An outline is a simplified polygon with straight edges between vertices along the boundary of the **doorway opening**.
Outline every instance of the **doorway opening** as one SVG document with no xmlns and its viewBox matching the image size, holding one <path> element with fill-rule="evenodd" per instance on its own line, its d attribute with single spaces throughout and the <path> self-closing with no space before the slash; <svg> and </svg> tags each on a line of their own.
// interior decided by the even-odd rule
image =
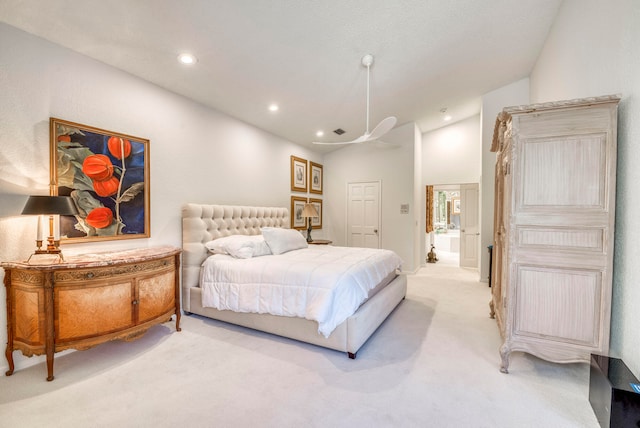
<svg viewBox="0 0 640 428">
<path fill-rule="evenodd" d="M 439 262 L 447 264 L 459 265 L 460 255 L 460 190 L 459 185 L 442 185 L 433 187 L 432 213 L 433 219 L 433 230 L 427 236 L 425 241 L 427 245 L 427 252 L 434 246 Z"/>
<path fill-rule="evenodd" d="M 430 251 L 433 245 L 439 261 L 462 267 L 477 268 L 479 260 L 478 256 L 479 242 L 479 212 L 478 183 L 469 184 L 455 184 L 426 186 L 427 200 L 426 253 Z"/>
</svg>

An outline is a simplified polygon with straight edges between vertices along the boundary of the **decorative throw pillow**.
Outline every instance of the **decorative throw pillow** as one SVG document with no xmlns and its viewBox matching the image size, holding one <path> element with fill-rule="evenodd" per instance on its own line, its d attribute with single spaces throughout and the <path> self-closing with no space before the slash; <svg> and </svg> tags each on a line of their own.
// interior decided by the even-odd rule
<svg viewBox="0 0 640 428">
<path fill-rule="evenodd" d="M 262 227 L 261 231 L 264 238 L 271 251 L 272 254 L 282 254 L 294 250 L 308 247 L 308 245 L 301 233 L 294 229 L 288 229 L 268 227 Z"/>
</svg>

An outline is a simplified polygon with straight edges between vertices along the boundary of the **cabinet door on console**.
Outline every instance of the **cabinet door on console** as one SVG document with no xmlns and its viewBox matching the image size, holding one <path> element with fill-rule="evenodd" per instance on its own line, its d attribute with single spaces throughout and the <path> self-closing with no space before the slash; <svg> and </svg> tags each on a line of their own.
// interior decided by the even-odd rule
<svg viewBox="0 0 640 428">
<path fill-rule="evenodd" d="M 175 310 L 175 294 L 174 290 L 175 276 L 175 271 L 173 269 L 163 274 L 138 279 L 138 295 L 137 299 L 138 305 L 138 323 L 142 323 L 156 318 L 165 314 L 172 314 Z"/>
<path fill-rule="evenodd" d="M 67 342 L 123 330 L 134 325 L 133 307 L 134 293 L 132 279 L 123 279 L 115 282 L 101 281 L 92 282 L 88 284 L 57 284 L 55 290 L 55 305 L 57 342 Z"/>
</svg>

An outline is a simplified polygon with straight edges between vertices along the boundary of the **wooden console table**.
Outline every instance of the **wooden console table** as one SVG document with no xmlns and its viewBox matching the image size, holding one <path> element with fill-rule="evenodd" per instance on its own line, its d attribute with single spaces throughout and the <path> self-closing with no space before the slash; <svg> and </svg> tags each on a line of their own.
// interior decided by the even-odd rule
<svg viewBox="0 0 640 428">
<path fill-rule="evenodd" d="M 105 342 L 118 339 L 127 341 L 137 339 L 152 326 L 169 320 L 176 314 L 176 330 L 180 331 L 180 303 L 179 288 L 180 249 L 166 246 L 114 252 L 97 253 L 68 257 L 63 263 L 4 262 L 0 264 L 5 270 L 8 339 L 6 353 L 9 369 L 5 375 L 11 376 L 14 370 L 13 351 L 18 349 L 27 356 L 46 354 L 48 381 L 54 380 L 53 369 L 54 353 L 67 349 L 84 350 Z"/>
</svg>

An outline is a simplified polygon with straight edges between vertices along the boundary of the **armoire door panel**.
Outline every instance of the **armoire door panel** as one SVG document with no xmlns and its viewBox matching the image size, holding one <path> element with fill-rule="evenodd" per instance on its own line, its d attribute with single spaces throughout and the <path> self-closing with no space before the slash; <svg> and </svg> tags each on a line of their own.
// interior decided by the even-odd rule
<svg viewBox="0 0 640 428">
<path fill-rule="evenodd" d="M 544 206 L 590 208 L 605 209 L 605 192 L 608 184 L 606 178 L 606 134 L 599 133 L 572 137 L 562 136 L 550 138 L 523 140 L 521 146 L 520 185 L 518 189 L 521 209 Z"/>
<path fill-rule="evenodd" d="M 544 266 L 550 269 L 556 268 L 577 270 L 581 269 L 585 269 L 589 271 L 598 270 L 605 270 L 609 260 L 609 255 L 602 253 L 591 253 L 564 251 L 552 251 L 541 249 L 539 250 L 514 250 L 511 254 L 511 260 L 519 264 L 523 265 Z"/>
<path fill-rule="evenodd" d="M 517 227 L 517 235 L 518 239 L 517 244 L 520 248 L 527 249 L 537 249 L 581 251 L 603 253 L 606 233 L 604 228 L 549 228 L 530 226 L 528 227 Z"/>
<path fill-rule="evenodd" d="M 609 219 L 613 216 L 613 212 L 609 211 L 570 208 L 564 207 L 539 207 L 535 209 L 529 209 L 525 211 L 516 212 L 511 218 L 512 225 L 515 227 L 529 226 L 570 228 L 578 226 L 581 228 L 601 228 L 610 226 Z"/>
<path fill-rule="evenodd" d="M 518 291 L 516 298 L 514 334 L 537 337 L 588 346 L 599 346 L 600 299 L 602 286 L 602 275 L 600 271 L 568 270 L 529 266 L 517 266 Z"/>
</svg>

